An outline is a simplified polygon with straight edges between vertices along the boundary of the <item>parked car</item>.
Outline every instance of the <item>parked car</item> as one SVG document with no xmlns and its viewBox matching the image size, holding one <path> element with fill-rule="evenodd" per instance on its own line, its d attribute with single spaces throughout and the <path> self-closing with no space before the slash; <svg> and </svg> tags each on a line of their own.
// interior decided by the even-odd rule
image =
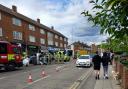
<svg viewBox="0 0 128 89">
<path fill-rule="evenodd" d="M 30 56 L 29 55 L 30 60 L 29 63 L 32 64 L 37 65 L 37 57 L 34 55 Z"/>
<path fill-rule="evenodd" d="M 78 66 L 83 67 L 91 67 L 92 63 L 92 59 L 90 55 L 82 55 L 78 57 L 76 63 L 77 68 Z"/>
</svg>

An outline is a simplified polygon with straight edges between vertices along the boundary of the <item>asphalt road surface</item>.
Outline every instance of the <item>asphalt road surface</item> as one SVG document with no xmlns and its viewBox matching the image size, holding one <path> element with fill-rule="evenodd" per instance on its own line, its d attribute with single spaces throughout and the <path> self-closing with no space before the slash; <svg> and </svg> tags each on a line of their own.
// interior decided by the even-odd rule
<svg viewBox="0 0 128 89">
<path fill-rule="evenodd" d="M 76 88 L 83 89 L 94 89 L 95 81 L 94 77 L 91 70 L 93 69 L 89 68 L 81 68 L 75 67 L 75 66 L 74 62 L 68 62 L 70 63 L 61 64 L 43 65 L 34 66 L 24 67 L 21 69 L 14 71 L 4 72 L 6 71 L 0 71 L 0 89 L 78 89 Z"/>
</svg>

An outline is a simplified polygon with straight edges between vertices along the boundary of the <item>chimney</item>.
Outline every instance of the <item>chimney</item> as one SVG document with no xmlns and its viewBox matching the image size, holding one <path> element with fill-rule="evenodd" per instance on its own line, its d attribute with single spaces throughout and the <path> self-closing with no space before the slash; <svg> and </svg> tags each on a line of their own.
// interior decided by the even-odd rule
<svg viewBox="0 0 128 89">
<path fill-rule="evenodd" d="M 37 22 L 40 23 L 40 19 L 38 18 L 37 17 Z"/>
<path fill-rule="evenodd" d="M 51 26 L 51 29 L 54 30 L 54 26 Z"/>
<path fill-rule="evenodd" d="M 12 5 L 12 10 L 15 12 L 17 12 L 17 7 L 14 5 Z"/>
</svg>

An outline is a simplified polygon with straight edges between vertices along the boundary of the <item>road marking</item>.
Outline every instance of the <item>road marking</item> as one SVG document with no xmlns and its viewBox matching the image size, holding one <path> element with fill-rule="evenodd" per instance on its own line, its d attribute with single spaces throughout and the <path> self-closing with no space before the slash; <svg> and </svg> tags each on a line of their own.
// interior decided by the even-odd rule
<svg viewBox="0 0 128 89">
<path fill-rule="evenodd" d="M 77 68 L 80 69 L 84 69 L 82 68 Z"/>
<path fill-rule="evenodd" d="M 83 80 L 87 77 L 89 76 L 89 75 L 92 71 L 92 69 L 90 69 L 87 73 L 83 74 L 78 80 Z"/>
<path fill-rule="evenodd" d="M 88 78 L 91 72 L 92 72 L 92 68 L 90 69 L 85 73 L 81 76 L 79 76 L 81 77 L 77 79 L 77 81 L 72 84 L 70 88 L 69 86 L 69 89 L 77 89 L 81 82 L 79 81 L 81 81 Z"/>
<path fill-rule="evenodd" d="M 48 75 L 44 77 L 36 80 L 31 83 L 29 83 L 25 86 L 22 87 L 22 89 L 24 89 L 25 87 L 25 89 L 31 85 L 37 82 L 47 78 L 51 76 L 49 75 Z"/>
<path fill-rule="evenodd" d="M 31 83 L 28 83 L 28 85 L 31 85 L 39 81 L 47 78 L 51 76 L 49 75 L 47 76 L 46 76 L 42 78 L 36 80 Z"/>
<path fill-rule="evenodd" d="M 4 79 L 8 77 L 1 77 L 0 79 Z"/>
<path fill-rule="evenodd" d="M 63 70 L 67 67 L 64 65 L 62 66 L 57 66 L 56 69 L 60 71 L 61 70 Z"/>
<path fill-rule="evenodd" d="M 80 77 L 78 80 L 82 80 L 87 76 L 90 71 L 86 72 L 88 73 L 85 73 L 81 76 Z"/>
<path fill-rule="evenodd" d="M 74 82 L 74 84 L 68 89 L 76 89 L 80 83 L 81 82 Z"/>
<path fill-rule="evenodd" d="M 57 66 L 57 68 L 61 69 L 65 67 L 65 65 L 61 65 L 63 66 Z"/>
</svg>

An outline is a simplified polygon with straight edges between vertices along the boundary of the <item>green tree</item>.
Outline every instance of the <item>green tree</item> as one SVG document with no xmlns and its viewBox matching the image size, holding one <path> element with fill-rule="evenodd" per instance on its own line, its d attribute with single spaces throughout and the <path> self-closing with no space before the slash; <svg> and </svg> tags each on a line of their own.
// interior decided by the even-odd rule
<svg viewBox="0 0 128 89">
<path fill-rule="evenodd" d="M 110 35 L 110 41 L 104 45 L 104 47 L 108 47 L 115 50 L 128 50 L 128 39 L 127 41 L 128 37 L 128 0 L 91 0 L 90 3 L 93 4 L 92 13 L 93 11 L 92 15 L 89 11 L 86 10 L 82 12 L 83 15 L 87 17 L 88 17 L 88 21 L 92 21 L 93 22 L 95 26 L 100 26 L 100 32 L 101 34 L 105 33 Z M 118 47 L 120 48 L 117 48 Z"/>
<path fill-rule="evenodd" d="M 89 11 L 86 11 L 86 10 L 81 13 L 85 15 L 83 16 L 87 16 L 88 17 L 88 21 L 91 21 L 95 24 L 93 25 L 97 25 L 101 27 L 101 31 L 100 29 L 101 34 L 106 33 L 108 33 L 111 37 L 120 38 L 124 37 L 126 34 L 128 37 L 128 0 L 101 0 L 103 1 L 99 0 L 91 0 L 90 3 L 94 5 L 92 9 L 92 11 L 95 13 L 91 14 L 90 15 Z"/>
</svg>

